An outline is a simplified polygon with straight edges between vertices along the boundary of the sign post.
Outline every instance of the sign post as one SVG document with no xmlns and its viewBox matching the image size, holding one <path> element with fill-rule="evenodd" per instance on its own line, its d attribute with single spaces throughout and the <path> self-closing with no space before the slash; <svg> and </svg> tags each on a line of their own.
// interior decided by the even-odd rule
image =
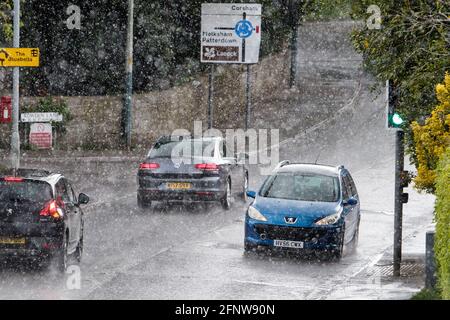
<svg viewBox="0 0 450 320">
<path fill-rule="evenodd" d="M 12 168 L 16 171 L 20 165 L 20 147 L 19 124 L 19 67 L 39 67 L 39 61 L 40 53 L 38 48 L 20 48 L 20 0 L 14 0 L 13 31 L 13 48 L 0 48 L 0 67 L 13 67 L 13 88 L 11 117 L 12 119 L 11 147 L 11 154 L 10 152 Z"/>
<path fill-rule="evenodd" d="M 246 73 L 246 111 L 245 126 L 247 130 L 250 125 L 251 99 L 250 64 L 258 63 L 261 38 L 261 18 L 262 8 L 261 4 L 205 3 L 202 6 L 201 39 L 201 62 L 206 63 L 247 64 Z M 209 86 L 208 111 L 208 127 L 212 126 L 213 107 L 212 103 L 213 99 L 213 66 L 211 66 Z"/>
</svg>

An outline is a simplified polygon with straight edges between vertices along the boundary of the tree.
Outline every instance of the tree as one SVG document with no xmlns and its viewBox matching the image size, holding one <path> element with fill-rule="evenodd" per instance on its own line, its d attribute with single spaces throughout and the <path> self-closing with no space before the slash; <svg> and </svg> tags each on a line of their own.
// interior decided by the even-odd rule
<svg viewBox="0 0 450 320">
<path fill-rule="evenodd" d="M 369 5 L 377 5 L 381 10 L 382 25 L 380 30 L 374 29 L 370 30 L 365 26 L 353 33 L 353 41 L 357 50 L 363 54 L 365 68 L 383 84 L 387 80 L 392 80 L 398 89 L 399 95 L 399 102 L 398 109 L 406 122 L 405 126 L 407 149 L 412 161 L 417 165 L 417 159 L 411 129 L 407 124 L 427 117 L 437 102 L 434 90 L 434 85 L 443 81 L 443 76 L 450 66 L 450 40 L 448 36 L 450 9 L 450 2 L 446 0 L 419 0 L 415 1 L 401 0 L 361 0 L 353 3 L 352 8 L 352 17 L 357 20 L 369 18 L 366 12 Z"/>
<path fill-rule="evenodd" d="M 1 25 L 0 32 L 0 44 L 4 44 L 8 42 L 12 39 L 13 32 L 12 25 L 11 12 L 13 9 L 13 1 L 11 0 L 0 0 L 0 27 Z"/>
<path fill-rule="evenodd" d="M 421 125 L 415 121 L 412 123 L 412 127 L 416 153 L 418 164 L 418 174 L 415 180 L 415 185 L 417 189 L 433 193 L 435 189 L 436 169 L 439 160 L 445 152 L 446 148 L 450 147 L 450 74 L 446 74 L 444 83 L 436 85 L 436 95 L 439 102 L 437 106 L 432 112 L 430 117 L 426 120 L 424 125 Z"/>
</svg>

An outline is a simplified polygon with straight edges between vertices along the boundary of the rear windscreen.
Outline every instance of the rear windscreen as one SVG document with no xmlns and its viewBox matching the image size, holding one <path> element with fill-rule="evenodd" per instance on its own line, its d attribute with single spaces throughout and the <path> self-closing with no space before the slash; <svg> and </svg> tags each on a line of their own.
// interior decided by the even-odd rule
<svg viewBox="0 0 450 320">
<path fill-rule="evenodd" d="M 188 140 L 177 141 L 173 141 L 162 143 L 156 143 L 154 147 L 151 150 L 148 156 L 150 158 L 170 158 L 174 157 L 176 158 L 181 157 L 185 158 L 200 157 L 214 157 L 214 152 L 215 142 L 210 140 Z"/>
<path fill-rule="evenodd" d="M 52 190 L 50 185 L 44 182 L 36 181 L 31 181 L 13 182 L 5 181 L 0 180 L 0 202 L 35 202 L 42 203 L 47 201 L 52 198 Z"/>
</svg>

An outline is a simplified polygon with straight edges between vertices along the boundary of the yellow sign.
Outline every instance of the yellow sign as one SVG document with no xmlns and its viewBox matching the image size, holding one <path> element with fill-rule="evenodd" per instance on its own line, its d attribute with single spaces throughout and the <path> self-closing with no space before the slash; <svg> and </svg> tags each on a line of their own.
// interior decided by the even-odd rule
<svg viewBox="0 0 450 320">
<path fill-rule="evenodd" d="M 39 63 L 40 53 L 39 48 L 0 48 L 0 67 L 38 67 Z"/>
</svg>

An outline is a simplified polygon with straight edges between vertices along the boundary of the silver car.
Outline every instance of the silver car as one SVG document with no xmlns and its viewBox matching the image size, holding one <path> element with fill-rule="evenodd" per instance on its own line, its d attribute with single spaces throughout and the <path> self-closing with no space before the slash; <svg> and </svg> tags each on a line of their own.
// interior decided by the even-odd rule
<svg viewBox="0 0 450 320">
<path fill-rule="evenodd" d="M 145 161 L 140 164 L 137 179 L 138 184 L 137 199 L 138 207 L 143 208 L 151 207 L 151 201 L 184 202 L 211 202 L 216 201 L 220 202 L 224 209 L 230 209 L 233 197 L 236 195 L 245 202 L 248 185 L 248 170 L 245 164 L 245 154 L 234 155 L 230 157 L 227 151 L 227 147 L 224 139 L 220 137 L 205 137 L 201 138 L 185 137 L 160 137 L 150 150 Z"/>
</svg>

